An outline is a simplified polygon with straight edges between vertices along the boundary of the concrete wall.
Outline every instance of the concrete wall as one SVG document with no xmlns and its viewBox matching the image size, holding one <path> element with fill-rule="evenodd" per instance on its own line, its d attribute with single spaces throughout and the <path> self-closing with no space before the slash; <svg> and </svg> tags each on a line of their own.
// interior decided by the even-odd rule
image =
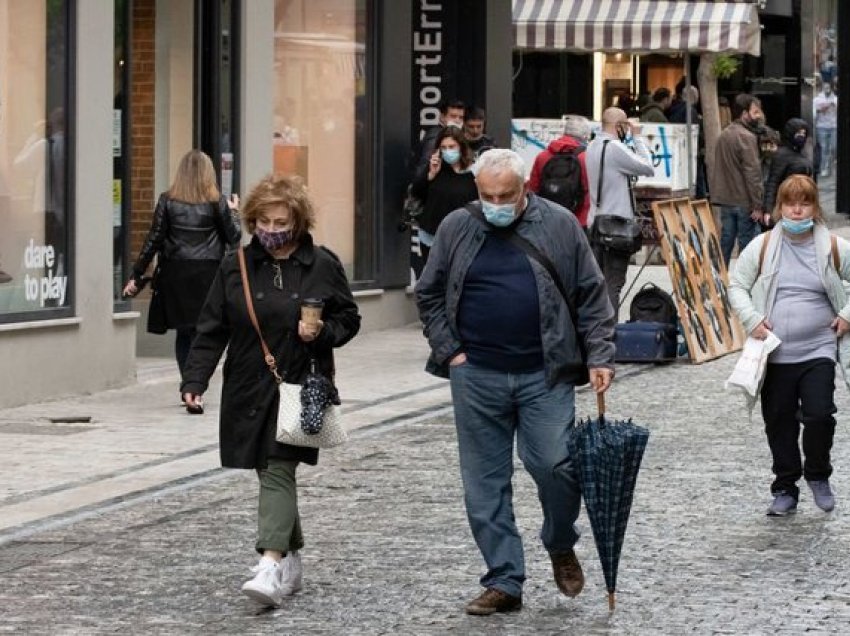
<svg viewBox="0 0 850 636">
<path fill-rule="evenodd" d="M 77 51 L 76 60 L 77 86 L 76 95 L 76 134 L 74 190 L 75 227 L 73 256 L 76 270 L 72 283 L 75 296 L 75 318 L 0 326 L 0 407 L 94 391 L 127 384 L 134 380 L 134 315 L 113 316 L 112 283 L 112 252 L 103 246 L 112 246 L 112 137 L 113 13 L 103 10 L 102 0 L 77 0 Z"/>
</svg>

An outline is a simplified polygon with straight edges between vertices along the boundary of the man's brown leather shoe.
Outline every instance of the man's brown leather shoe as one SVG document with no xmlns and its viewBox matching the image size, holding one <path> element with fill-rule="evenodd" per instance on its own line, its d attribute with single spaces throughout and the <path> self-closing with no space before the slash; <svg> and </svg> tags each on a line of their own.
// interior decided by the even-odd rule
<svg viewBox="0 0 850 636">
<path fill-rule="evenodd" d="M 577 596 L 583 589 L 585 580 L 582 569 L 573 549 L 567 552 L 557 553 L 550 553 L 553 568 L 554 578 L 558 588 L 563 594 L 571 598 Z"/>
<path fill-rule="evenodd" d="M 465 609 L 468 614 L 484 616 L 496 613 L 517 611 L 521 609 L 522 605 L 522 601 L 521 596 L 515 597 L 495 588 L 487 588 L 482 594 L 468 604 Z"/>
</svg>

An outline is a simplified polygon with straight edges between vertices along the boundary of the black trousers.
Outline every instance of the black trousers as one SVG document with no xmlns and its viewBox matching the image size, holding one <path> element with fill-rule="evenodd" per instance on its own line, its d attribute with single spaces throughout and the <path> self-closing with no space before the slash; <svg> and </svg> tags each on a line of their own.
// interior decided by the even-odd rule
<svg viewBox="0 0 850 636">
<path fill-rule="evenodd" d="M 773 471 L 775 478 L 771 486 L 772 494 L 784 492 L 798 499 L 799 491 L 796 483 L 803 475 L 807 481 L 827 480 L 832 472 L 830 457 L 835 427 L 833 414 L 837 411 L 834 400 L 835 364 L 832 360 L 821 358 L 794 364 L 768 364 L 761 394 L 762 413 L 766 425 L 765 429 L 773 460 Z M 801 425 L 803 426 L 802 447 L 805 463 L 801 462 L 799 442 Z"/>
<path fill-rule="evenodd" d="M 196 330 L 194 326 L 191 327 L 179 327 L 176 329 L 175 346 L 175 354 L 181 376 L 182 376 L 192 343 L 196 334 Z"/>
<path fill-rule="evenodd" d="M 620 293 L 625 284 L 628 268 L 632 253 L 612 250 L 593 241 L 591 247 L 595 258 L 604 276 L 609 299 L 617 317 L 619 315 Z"/>
</svg>

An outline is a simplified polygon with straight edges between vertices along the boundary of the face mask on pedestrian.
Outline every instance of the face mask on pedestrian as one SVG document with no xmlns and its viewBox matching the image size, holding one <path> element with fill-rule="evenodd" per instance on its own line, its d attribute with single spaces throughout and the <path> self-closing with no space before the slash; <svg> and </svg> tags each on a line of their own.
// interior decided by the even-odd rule
<svg viewBox="0 0 850 636">
<path fill-rule="evenodd" d="M 792 137 L 791 144 L 794 149 L 798 151 L 802 149 L 806 142 L 806 134 L 799 134 Z"/>
<path fill-rule="evenodd" d="M 254 233 L 257 237 L 260 243 L 269 253 L 273 253 L 279 250 L 292 240 L 292 230 L 273 231 L 275 232 L 266 231 L 256 226 Z"/>
<path fill-rule="evenodd" d="M 447 163 L 451 165 L 455 164 L 460 160 L 461 156 L 460 150 L 453 148 L 449 148 L 447 149 L 442 149 L 441 152 L 442 159 Z"/>
<path fill-rule="evenodd" d="M 812 229 L 814 224 L 814 220 L 810 218 L 807 219 L 795 220 L 783 218 L 781 222 L 783 229 L 790 234 L 797 235 L 802 234 Z"/>
<path fill-rule="evenodd" d="M 482 212 L 487 222 L 496 227 L 505 227 L 516 221 L 516 202 L 504 204 L 495 204 L 482 200 Z"/>
</svg>

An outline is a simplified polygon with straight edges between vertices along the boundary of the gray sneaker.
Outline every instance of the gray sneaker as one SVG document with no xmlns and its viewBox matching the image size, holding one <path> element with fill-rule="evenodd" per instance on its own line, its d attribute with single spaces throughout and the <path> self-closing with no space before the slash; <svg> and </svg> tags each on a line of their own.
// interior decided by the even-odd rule
<svg viewBox="0 0 850 636">
<path fill-rule="evenodd" d="M 835 499 L 828 480 L 818 480 L 816 481 L 807 481 L 808 484 L 813 494 L 816 505 L 822 510 L 826 512 L 833 511 L 835 504 Z"/>
<path fill-rule="evenodd" d="M 767 514 L 769 516 L 786 516 L 796 512 L 797 504 L 797 500 L 790 495 L 784 492 L 781 492 L 776 494 L 773 502 L 768 509 Z"/>
</svg>

